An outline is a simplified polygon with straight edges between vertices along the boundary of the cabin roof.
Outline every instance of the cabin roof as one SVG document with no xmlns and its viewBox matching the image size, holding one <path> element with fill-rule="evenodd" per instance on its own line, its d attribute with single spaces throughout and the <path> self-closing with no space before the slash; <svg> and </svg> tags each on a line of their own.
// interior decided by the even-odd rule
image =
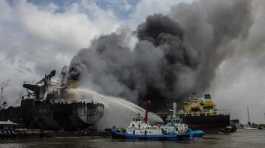
<svg viewBox="0 0 265 148">
<path fill-rule="evenodd" d="M 6 121 L 0 121 L 0 125 L 16 125 L 18 124 L 9 120 Z"/>
</svg>

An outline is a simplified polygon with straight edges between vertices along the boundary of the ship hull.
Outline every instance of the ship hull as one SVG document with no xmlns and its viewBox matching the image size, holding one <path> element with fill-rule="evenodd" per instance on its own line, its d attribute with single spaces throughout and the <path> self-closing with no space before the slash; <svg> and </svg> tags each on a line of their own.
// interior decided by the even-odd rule
<svg viewBox="0 0 265 148">
<path fill-rule="evenodd" d="M 197 116 L 185 115 L 181 116 L 183 123 L 189 124 L 187 125 L 194 130 L 198 130 L 199 129 L 208 132 L 208 133 L 213 132 L 217 132 L 221 130 L 226 128 L 226 127 L 230 125 L 230 116 L 228 115 L 211 115 L 207 116 L 203 115 Z"/>
<path fill-rule="evenodd" d="M 88 103 L 52 103 L 45 101 L 37 101 L 33 99 L 23 99 L 21 102 L 21 106 L 15 107 L 11 107 L 7 109 L 0 110 L 0 120 L 6 121 L 7 120 L 11 120 L 21 125 L 26 128 L 35 129 L 59 130 L 75 130 L 88 129 L 95 128 L 98 120 L 103 116 L 104 110 L 104 105 L 99 103 L 92 103 L 94 102 Z"/>
<path fill-rule="evenodd" d="M 190 130 L 188 133 L 180 135 L 176 134 L 164 135 L 165 134 L 159 135 L 144 135 L 130 134 L 125 132 L 121 132 L 115 129 L 113 129 L 112 132 L 112 138 L 116 139 L 120 139 L 137 140 L 143 140 L 160 141 L 172 141 L 187 140 L 195 138 L 200 138 L 204 136 L 206 134 L 203 131 L 199 130 Z"/>
</svg>

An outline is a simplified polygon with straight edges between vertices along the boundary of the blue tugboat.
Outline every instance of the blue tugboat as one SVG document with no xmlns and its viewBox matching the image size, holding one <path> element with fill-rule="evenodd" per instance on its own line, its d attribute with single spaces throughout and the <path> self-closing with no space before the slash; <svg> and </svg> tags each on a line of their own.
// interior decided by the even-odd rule
<svg viewBox="0 0 265 148">
<path fill-rule="evenodd" d="M 113 128 L 112 131 L 112 136 L 113 138 L 126 139 L 149 140 L 156 140 L 175 141 L 184 139 L 188 139 L 199 138 L 205 135 L 205 132 L 204 132 L 200 130 L 195 130 L 195 131 L 189 128 L 187 124 L 182 123 L 174 116 L 174 112 L 171 120 L 167 124 L 161 125 L 152 125 L 148 123 L 148 113 L 146 110 L 145 117 L 143 118 L 139 115 L 131 121 L 131 122 L 127 128 L 119 128 L 121 129 Z"/>
</svg>

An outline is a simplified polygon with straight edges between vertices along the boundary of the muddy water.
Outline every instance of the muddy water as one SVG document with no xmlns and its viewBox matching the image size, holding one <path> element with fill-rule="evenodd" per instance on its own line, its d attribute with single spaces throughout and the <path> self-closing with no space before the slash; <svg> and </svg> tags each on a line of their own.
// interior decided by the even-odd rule
<svg viewBox="0 0 265 148">
<path fill-rule="evenodd" d="M 173 142 L 147 141 L 129 141 L 113 140 L 109 138 L 105 138 L 95 137 L 94 138 L 88 137 L 69 137 L 65 138 L 61 137 L 53 138 L 31 139 L 2 140 L 0 140 L 0 148 L 175 148 L 234 148 L 265 148 L 265 130 L 240 130 L 234 134 L 226 135 L 208 135 L 201 139 L 197 139 L 190 141 Z"/>
</svg>

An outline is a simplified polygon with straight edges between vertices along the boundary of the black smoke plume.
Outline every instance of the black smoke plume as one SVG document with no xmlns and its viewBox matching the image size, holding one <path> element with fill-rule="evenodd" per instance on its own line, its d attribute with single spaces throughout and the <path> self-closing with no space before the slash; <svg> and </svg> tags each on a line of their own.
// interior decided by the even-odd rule
<svg viewBox="0 0 265 148">
<path fill-rule="evenodd" d="M 81 86 L 90 88 L 105 94 L 127 98 L 141 105 L 145 99 L 150 99 L 152 103 L 152 110 L 155 111 L 165 109 L 168 104 L 175 100 L 184 98 L 192 93 L 201 94 L 209 88 L 211 82 L 214 78 L 216 69 L 222 62 L 226 58 L 233 52 L 232 44 L 234 40 L 240 40 L 248 35 L 248 30 L 252 24 L 251 7 L 251 0 L 202 0 L 188 4 L 181 4 L 174 7 L 168 15 L 155 14 L 147 17 L 145 21 L 137 27 L 136 34 L 138 41 L 133 49 L 129 45 L 128 35 L 134 35 L 129 33 L 114 33 L 102 36 L 94 40 L 89 48 L 81 50 L 72 60 L 69 71 L 70 79 L 79 80 Z"/>
</svg>

